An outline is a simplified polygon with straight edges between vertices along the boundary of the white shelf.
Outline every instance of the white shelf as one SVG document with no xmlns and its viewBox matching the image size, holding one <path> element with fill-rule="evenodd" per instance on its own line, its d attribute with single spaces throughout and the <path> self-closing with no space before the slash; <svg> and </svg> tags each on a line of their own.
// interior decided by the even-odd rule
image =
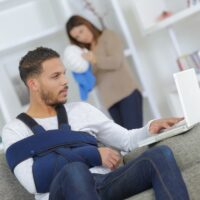
<svg viewBox="0 0 200 200">
<path fill-rule="evenodd" d="M 8 9 L 14 8 L 14 7 L 23 5 L 31 2 L 35 2 L 35 0 L 0 0 L 0 10 L 3 10 L 4 11 Z"/>
<path fill-rule="evenodd" d="M 33 36 L 26 37 L 24 38 L 20 41 L 14 42 L 13 40 L 13 43 L 8 45 L 9 46 L 1 46 L 0 49 L 0 54 L 1 54 L 7 51 L 12 50 L 13 50 L 13 49 L 26 44 L 26 45 L 36 41 L 53 35 L 61 32 L 64 31 L 64 28 L 60 26 L 55 26 L 57 27 L 49 28 L 49 29 L 42 32 Z"/>
<path fill-rule="evenodd" d="M 146 28 L 144 28 L 144 33 L 145 35 L 150 34 L 154 32 L 158 31 L 162 29 L 170 26 L 180 21 L 197 13 L 200 12 L 200 4 L 193 6 L 177 13 L 178 14 L 175 14 L 165 19 L 150 26 Z"/>
</svg>

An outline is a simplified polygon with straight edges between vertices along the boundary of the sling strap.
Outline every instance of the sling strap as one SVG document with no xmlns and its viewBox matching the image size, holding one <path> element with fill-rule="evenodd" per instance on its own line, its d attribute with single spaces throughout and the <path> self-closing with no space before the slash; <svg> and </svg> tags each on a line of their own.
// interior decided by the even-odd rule
<svg viewBox="0 0 200 200">
<path fill-rule="evenodd" d="M 41 131 L 45 131 L 34 119 L 27 114 L 26 113 L 22 113 L 17 116 L 18 120 L 19 119 L 23 122 L 32 130 L 34 134 L 37 134 L 38 132 L 38 128 Z M 67 124 L 69 129 L 70 127 L 68 122 L 68 118 L 67 113 L 64 106 L 61 104 L 60 104 L 56 106 L 57 117 L 58 123 L 58 127 L 59 129 L 62 128 L 63 125 L 65 125 L 65 128 Z"/>
</svg>

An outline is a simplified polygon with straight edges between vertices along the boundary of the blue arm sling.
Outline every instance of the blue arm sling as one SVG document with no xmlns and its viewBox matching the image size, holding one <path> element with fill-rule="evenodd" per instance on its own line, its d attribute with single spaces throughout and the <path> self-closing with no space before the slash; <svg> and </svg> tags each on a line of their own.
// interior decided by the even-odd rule
<svg viewBox="0 0 200 200">
<path fill-rule="evenodd" d="M 23 161 L 29 158 L 34 158 L 33 168 L 33 172 L 34 180 L 36 187 L 38 193 L 42 193 L 49 192 L 50 185 L 54 178 L 61 169 L 65 165 L 70 162 L 78 161 L 80 162 L 84 162 L 89 168 L 95 166 L 101 165 L 101 158 L 97 147 L 97 143 L 96 138 L 87 133 L 79 131 L 72 131 L 69 125 L 66 111 L 63 105 L 60 105 L 56 107 L 59 129 L 47 131 L 41 126 L 33 119 L 25 113 L 22 113 L 16 117 L 21 120 L 33 131 L 34 135 L 33 135 L 15 143 L 8 148 L 6 152 L 6 157 L 9 167 L 13 171 L 16 166 Z"/>
</svg>

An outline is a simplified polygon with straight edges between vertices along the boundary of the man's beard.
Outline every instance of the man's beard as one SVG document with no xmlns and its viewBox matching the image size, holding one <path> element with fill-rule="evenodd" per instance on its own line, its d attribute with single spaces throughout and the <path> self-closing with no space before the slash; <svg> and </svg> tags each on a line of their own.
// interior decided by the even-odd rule
<svg viewBox="0 0 200 200">
<path fill-rule="evenodd" d="M 40 93 L 41 98 L 44 102 L 46 105 L 54 107 L 58 105 L 59 104 L 65 104 L 67 101 L 67 99 L 63 100 L 64 101 L 59 101 L 55 99 L 53 94 L 49 92 L 45 92 L 44 90 L 41 90 L 41 95 Z"/>
</svg>

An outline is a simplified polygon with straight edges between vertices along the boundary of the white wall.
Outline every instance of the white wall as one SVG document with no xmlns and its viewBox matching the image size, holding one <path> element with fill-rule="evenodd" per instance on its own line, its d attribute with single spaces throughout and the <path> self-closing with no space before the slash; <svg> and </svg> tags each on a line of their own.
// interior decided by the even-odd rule
<svg viewBox="0 0 200 200">
<path fill-rule="evenodd" d="M 72 13 L 72 12 L 67 5 L 68 1 L 66 0 L 59 0 L 59 2 L 54 0 L 28 0 L 30 1 L 15 0 L 17 1 L 26 3 L 21 3 L 16 7 L 0 4 L 0 22 L 1 26 L 0 37 L 0 67 L 6 66 L 6 71 L 10 77 L 15 76 L 18 72 L 18 61 L 28 50 L 43 45 L 57 50 L 62 55 L 64 49 L 68 41 L 65 34 L 64 25 L 65 21 Z M 178 68 L 176 64 L 176 56 L 175 51 L 168 34 L 166 30 L 162 30 L 151 35 L 147 36 L 143 36 L 134 12 L 133 5 L 133 0 L 128 0 L 124 1 L 118 0 L 126 18 L 134 40 L 141 60 L 145 78 L 152 92 L 155 97 L 156 103 L 160 110 L 163 117 L 172 115 L 169 103 L 169 97 L 168 95 L 170 88 L 174 86 L 172 77 L 172 73 L 178 71 Z M 174 26 L 182 52 L 189 53 L 199 48 L 200 44 L 198 37 L 200 34 L 199 19 L 199 13 L 191 18 Z M 105 8 L 107 1 L 91 0 L 91 1 L 101 13 L 106 16 L 112 14 L 108 7 Z M 185 6 L 182 0 L 169 1 L 165 0 L 165 3 L 168 9 L 175 12 L 181 9 Z M 69 73 L 70 87 L 70 95 L 69 99 L 74 100 L 79 100 L 78 89 Z M 112 24 L 112 26 L 121 30 L 115 19 L 111 17 L 108 24 Z M 5 123 L 0 114 L 0 127 Z M 15 2 L 9 1 L 11 5 Z M 48 34 L 49 30 L 53 34 Z M 94 100 L 90 99 L 91 103 Z"/>
<path fill-rule="evenodd" d="M 59 52 L 62 56 L 64 49 L 68 43 L 68 40 L 65 33 L 63 24 L 60 19 L 64 16 L 58 15 L 54 10 L 54 5 L 48 0 L 41 0 L 33 1 L 29 1 L 18 1 L 19 5 L 15 4 L 11 1 L 0 3 L 0 22 L 1 26 L 0 37 L 0 66 L 3 71 L 5 75 L 6 80 L 10 83 L 12 78 L 18 76 L 18 67 L 19 61 L 23 55 L 24 55 L 30 50 L 35 48 L 39 46 L 44 46 L 52 48 Z M 2 100 L 7 106 L 9 114 L 3 117 L 1 112 L 0 119 L 0 129 L 6 121 L 14 117 L 25 108 L 20 103 L 17 95 L 16 97 L 15 89 L 13 85 L 9 83 L 9 92 L 5 92 L 7 88 L 3 88 L 0 92 L 0 96 Z M 76 86 L 73 81 L 69 73 L 70 84 L 72 81 L 72 89 L 69 95 L 69 99 L 78 99 L 78 94 Z M 8 106 L 10 99 L 12 102 L 12 106 Z M 68 11 L 65 15 L 66 16 L 71 14 Z M 4 87 L 8 87 L 8 84 L 3 86 Z M 4 92 L 2 90 L 5 89 Z"/>
<path fill-rule="evenodd" d="M 28 37 L 36 35 L 49 28 L 53 27 L 58 24 L 57 23 L 56 19 L 53 13 L 52 7 L 47 2 L 47 0 L 44 0 L 40 1 L 32 1 L 28 2 L 23 5 L 18 6 L 1 11 L 0 15 L 1 33 L 0 41 L 1 45 L 1 49 L 5 49 L 7 47 L 16 43 L 16 41 L 21 41 Z"/>
</svg>

